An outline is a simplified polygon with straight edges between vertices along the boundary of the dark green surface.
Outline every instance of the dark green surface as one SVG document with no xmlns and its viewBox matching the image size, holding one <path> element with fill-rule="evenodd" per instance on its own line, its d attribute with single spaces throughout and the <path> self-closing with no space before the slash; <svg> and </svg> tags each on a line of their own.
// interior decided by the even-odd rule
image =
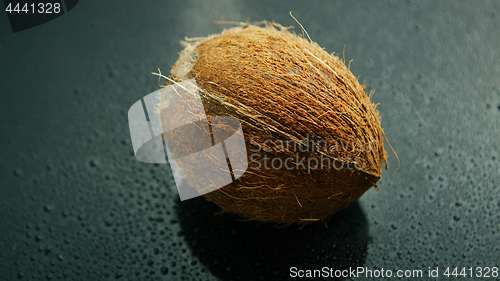
<svg viewBox="0 0 500 281">
<path fill-rule="evenodd" d="M 13 34 L 4 13 L 0 20 L 0 280 L 102 280 L 120 278 L 124 280 L 237 280 L 287 280 L 291 266 L 309 269 L 365 266 L 369 269 L 412 270 L 440 266 L 440 276 L 446 267 L 500 266 L 500 191 L 500 1 L 385 1 L 285 2 L 212 2 L 81 1 L 74 9 L 65 15 L 41 26 Z M 185 37 L 205 36 L 223 29 L 212 20 L 273 20 L 301 32 L 288 11 L 293 12 L 314 40 L 328 51 L 342 54 L 343 46 L 354 74 L 376 91 L 374 98 L 382 115 L 382 126 L 402 162 L 398 171 L 396 157 L 389 152 L 389 169 L 379 182 L 380 190 L 371 189 L 356 203 L 333 218 L 325 229 L 324 225 L 275 229 L 271 226 L 239 221 L 230 216 L 211 216 L 218 209 L 200 198 L 180 203 L 167 166 L 140 163 L 134 158 L 128 130 L 127 111 L 132 104 L 157 88 L 157 78 L 150 73 L 160 68 L 168 73 L 181 49 L 179 41 Z"/>
</svg>

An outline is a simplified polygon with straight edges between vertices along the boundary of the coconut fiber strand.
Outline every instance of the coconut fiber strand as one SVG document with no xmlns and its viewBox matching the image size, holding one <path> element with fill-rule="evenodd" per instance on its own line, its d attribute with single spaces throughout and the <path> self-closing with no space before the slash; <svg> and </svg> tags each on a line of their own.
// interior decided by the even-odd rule
<svg viewBox="0 0 500 281">
<path fill-rule="evenodd" d="M 208 116 L 235 116 L 241 123 L 247 148 L 249 167 L 241 177 L 232 183 L 205 195 L 208 200 L 214 202 L 224 210 L 250 220 L 286 224 L 297 223 L 301 224 L 325 220 L 357 199 L 381 178 L 382 165 L 386 160 L 387 154 L 383 146 L 383 135 L 379 113 L 364 89 L 342 59 L 325 51 L 316 43 L 294 34 L 278 24 L 268 24 L 264 27 L 249 25 L 227 29 L 220 34 L 190 39 L 183 43 L 185 47 L 170 73 L 169 79 L 179 82 L 194 78 L 199 88 L 199 92 Z M 285 159 L 294 158 L 276 170 L 269 162 L 276 158 Z M 308 159 L 314 159 L 321 163 L 315 166 L 314 160 L 308 165 Z M 267 157 L 267 169 L 263 166 Z M 304 158 L 303 166 L 298 162 Z"/>
</svg>

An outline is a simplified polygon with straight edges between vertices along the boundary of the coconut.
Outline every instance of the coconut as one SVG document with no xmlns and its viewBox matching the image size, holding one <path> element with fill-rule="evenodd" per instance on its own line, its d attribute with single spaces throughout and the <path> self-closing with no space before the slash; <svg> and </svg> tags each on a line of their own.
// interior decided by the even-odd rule
<svg viewBox="0 0 500 281">
<path fill-rule="evenodd" d="M 345 60 L 326 52 L 316 43 L 295 34 L 279 24 L 267 23 L 264 27 L 248 24 L 224 30 L 222 33 L 201 38 L 187 39 L 182 43 L 185 47 L 169 75 L 169 83 L 195 79 L 207 116 L 231 116 L 237 118 L 241 123 L 247 148 L 248 169 L 242 176 L 228 185 L 204 195 L 206 199 L 219 205 L 223 210 L 249 220 L 287 224 L 295 223 L 304 224 L 316 221 L 324 221 L 356 200 L 381 178 L 382 166 L 388 156 L 383 145 L 383 133 L 379 113 L 371 100 L 371 94 L 365 93 L 365 88 L 346 66 Z"/>
</svg>

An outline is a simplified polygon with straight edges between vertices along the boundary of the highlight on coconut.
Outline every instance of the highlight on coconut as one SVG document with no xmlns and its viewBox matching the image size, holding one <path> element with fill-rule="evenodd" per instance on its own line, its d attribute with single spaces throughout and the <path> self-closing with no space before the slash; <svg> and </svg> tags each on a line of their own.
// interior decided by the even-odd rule
<svg viewBox="0 0 500 281">
<path fill-rule="evenodd" d="M 307 36 L 301 36 L 276 23 L 264 22 L 253 25 L 246 23 L 206 37 L 186 39 L 181 44 L 185 47 L 167 77 L 160 72 L 154 74 L 165 81 L 156 92 L 146 96 L 131 107 L 129 114 L 129 124 L 135 153 L 138 160 L 149 163 L 170 163 L 181 201 L 202 195 L 219 206 L 224 211 L 249 220 L 282 224 L 305 224 L 326 220 L 356 200 L 371 187 L 377 187 L 387 155 L 384 146 L 384 134 L 379 113 L 372 101 L 373 91 L 366 93 L 365 88 L 351 72 L 344 59 L 327 52 Z"/>
</svg>

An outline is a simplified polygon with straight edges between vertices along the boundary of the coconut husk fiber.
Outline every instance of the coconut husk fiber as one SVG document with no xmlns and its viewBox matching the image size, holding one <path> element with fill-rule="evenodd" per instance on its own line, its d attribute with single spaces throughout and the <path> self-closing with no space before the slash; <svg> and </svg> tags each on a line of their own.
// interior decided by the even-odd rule
<svg viewBox="0 0 500 281">
<path fill-rule="evenodd" d="M 231 116 L 237 118 L 241 123 L 247 148 L 247 157 L 256 161 L 248 161 L 249 168 L 239 179 L 224 187 L 204 195 L 207 200 L 214 202 L 225 211 L 236 214 L 245 219 L 282 224 L 304 224 L 316 221 L 324 221 L 357 199 L 381 178 L 382 166 L 388 156 L 383 146 L 383 134 L 379 113 L 364 89 L 342 59 L 325 51 L 316 43 L 295 34 L 278 24 L 267 23 L 264 27 L 249 24 L 224 30 L 221 34 L 200 38 L 187 39 L 183 43 L 185 47 L 170 73 L 169 80 L 179 82 L 195 78 L 207 116 Z M 306 167 L 298 165 L 294 168 L 264 169 L 262 160 L 266 157 L 270 159 L 278 158 L 311 159 L 329 159 L 337 163 L 336 168 L 326 164 Z M 283 141 L 292 141 L 299 146 L 283 148 Z M 335 148 L 321 143 L 337 143 Z"/>
</svg>

